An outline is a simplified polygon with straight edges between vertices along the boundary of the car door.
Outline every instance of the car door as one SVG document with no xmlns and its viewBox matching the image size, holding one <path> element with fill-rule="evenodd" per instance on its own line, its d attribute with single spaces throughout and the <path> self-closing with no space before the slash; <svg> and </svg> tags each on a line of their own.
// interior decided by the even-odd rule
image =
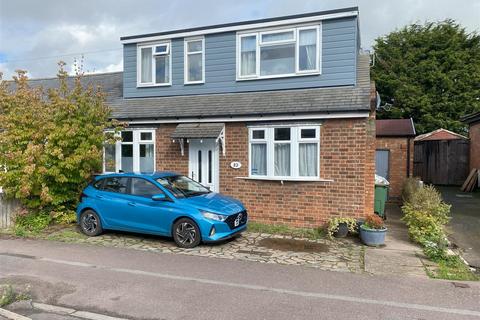
<svg viewBox="0 0 480 320">
<path fill-rule="evenodd" d="M 131 180 L 131 186 L 129 198 L 129 210 L 127 218 L 131 227 L 141 232 L 156 233 L 167 235 L 170 235 L 171 224 L 174 208 L 173 203 L 169 201 L 158 201 L 152 200 L 152 195 L 165 194 L 162 190 L 147 179 L 132 177 Z"/>
<path fill-rule="evenodd" d="M 95 196 L 95 202 L 99 211 L 99 213 L 103 221 L 105 228 L 118 229 L 124 229 L 126 225 L 124 220 L 128 213 L 129 209 L 128 203 L 129 201 L 128 195 L 129 187 L 129 177 L 107 177 L 109 178 L 104 178 L 104 180 Z"/>
</svg>

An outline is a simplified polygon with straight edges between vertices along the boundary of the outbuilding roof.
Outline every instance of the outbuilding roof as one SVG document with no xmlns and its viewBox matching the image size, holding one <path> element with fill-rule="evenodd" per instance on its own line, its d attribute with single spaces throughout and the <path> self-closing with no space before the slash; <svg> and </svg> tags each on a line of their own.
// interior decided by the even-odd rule
<svg viewBox="0 0 480 320">
<path fill-rule="evenodd" d="M 415 141 L 439 140 L 453 140 L 464 139 L 468 139 L 468 138 L 464 136 L 451 131 L 446 129 L 441 128 L 431 132 L 420 135 L 415 138 Z"/>
<path fill-rule="evenodd" d="M 477 113 L 470 114 L 465 116 L 461 118 L 461 122 L 462 121 L 468 124 L 472 124 L 480 122 L 480 112 L 475 112 Z"/>
<path fill-rule="evenodd" d="M 382 119 L 376 120 L 376 137 L 411 137 L 416 135 L 415 127 L 412 118 L 408 119 Z"/>
</svg>

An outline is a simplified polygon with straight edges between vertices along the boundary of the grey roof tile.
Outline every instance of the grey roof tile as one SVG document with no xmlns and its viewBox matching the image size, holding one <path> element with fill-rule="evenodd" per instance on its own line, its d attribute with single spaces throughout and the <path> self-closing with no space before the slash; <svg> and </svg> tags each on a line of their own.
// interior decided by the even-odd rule
<svg viewBox="0 0 480 320">
<path fill-rule="evenodd" d="M 216 94 L 147 98 L 123 98 L 123 72 L 100 74 L 84 75 L 82 81 L 86 84 L 100 86 L 107 96 L 107 103 L 112 109 L 113 119 L 128 120 L 170 119 L 191 118 L 204 118 L 290 114 L 322 113 L 356 111 L 370 111 L 370 91 L 369 56 L 365 54 L 360 54 L 358 59 L 357 76 L 357 84 L 353 86 L 344 86 L 302 89 Z M 52 78 L 50 79 L 33 79 L 28 82 L 33 86 L 42 86 L 46 88 L 52 88 L 58 86 L 58 79 Z M 73 84 L 73 77 L 68 78 L 69 83 Z"/>
<path fill-rule="evenodd" d="M 174 139 L 183 138 L 217 138 L 220 134 L 224 127 L 224 123 L 184 123 L 177 125 L 175 131 L 171 134 L 171 138 L 176 138 Z"/>
</svg>

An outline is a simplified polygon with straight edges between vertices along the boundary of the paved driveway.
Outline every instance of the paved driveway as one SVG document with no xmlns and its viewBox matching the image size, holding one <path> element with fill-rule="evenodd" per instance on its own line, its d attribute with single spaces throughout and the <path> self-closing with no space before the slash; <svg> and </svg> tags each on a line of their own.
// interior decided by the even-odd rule
<svg viewBox="0 0 480 320">
<path fill-rule="evenodd" d="M 448 228 L 451 233 L 450 237 L 456 245 L 460 247 L 464 252 L 463 256 L 468 261 L 470 265 L 480 269 L 480 192 L 466 193 L 459 191 L 459 187 L 438 187 L 444 198 L 444 200 L 452 205 L 451 214 L 452 214 L 452 218 L 448 226 Z"/>
</svg>

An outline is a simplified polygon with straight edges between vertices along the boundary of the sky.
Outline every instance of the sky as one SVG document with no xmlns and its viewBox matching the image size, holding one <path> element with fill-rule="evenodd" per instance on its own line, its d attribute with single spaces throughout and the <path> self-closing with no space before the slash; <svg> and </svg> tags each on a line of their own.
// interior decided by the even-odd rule
<svg viewBox="0 0 480 320">
<path fill-rule="evenodd" d="M 376 38 L 411 23 L 442 20 L 452 18 L 465 27 L 468 32 L 480 32 L 480 0 L 268 0 L 96 0 L 68 1 L 64 0 L 0 0 L 0 71 L 5 79 L 10 79 L 16 69 L 26 70 L 31 78 L 54 77 L 58 69 L 57 62 L 61 60 L 67 63 L 66 71 L 75 72 L 74 62 L 82 66 L 82 70 L 88 73 L 122 71 L 122 46 L 119 39 L 122 36 L 165 31 L 177 29 L 256 19 L 357 6 L 360 12 L 360 27 L 362 47 L 367 50 L 371 48 Z"/>
</svg>

